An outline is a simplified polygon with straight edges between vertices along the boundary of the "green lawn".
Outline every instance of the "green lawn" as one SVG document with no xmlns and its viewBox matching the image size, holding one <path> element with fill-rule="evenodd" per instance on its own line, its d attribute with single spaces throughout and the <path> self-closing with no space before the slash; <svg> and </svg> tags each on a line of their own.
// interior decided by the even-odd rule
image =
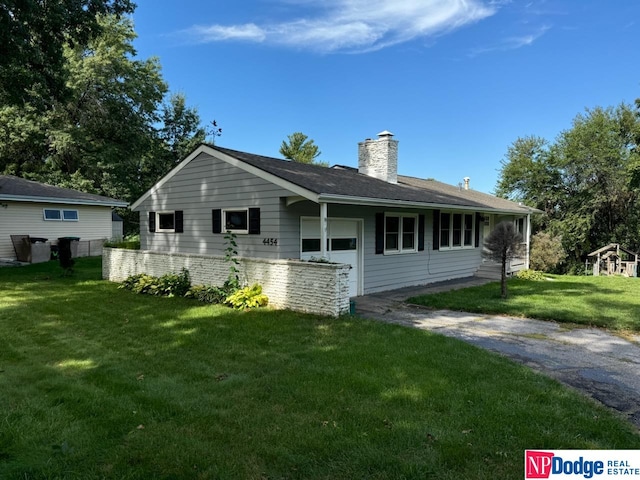
<svg viewBox="0 0 640 480">
<path fill-rule="evenodd" d="M 179 298 L 138 296 L 100 279 L 100 259 L 80 259 L 73 277 L 63 278 L 56 263 L 0 269 L 0 478 L 5 479 L 393 479 L 474 479 L 523 478 L 523 449 L 531 448 L 639 449 L 640 437 L 635 429 L 616 415 L 539 374 L 461 342 L 427 332 L 348 317 L 336 319 L 279 311 L 238 312 Z"/>
<path fill-rule="evenodd" d="M 602 327 L 614 330 L 640 331 L 640 278 L 547 275 L 547 281 L 534 281 L 515 278 L 508 280 L 508 298 L 504 300 L 500 298 L 500 282 L 495 282 L 482 286 L 411 298 L 409 302 L 439 309 L 447 309 L 480 313 L 506 314 L 516 316 Z"/>
</svg>

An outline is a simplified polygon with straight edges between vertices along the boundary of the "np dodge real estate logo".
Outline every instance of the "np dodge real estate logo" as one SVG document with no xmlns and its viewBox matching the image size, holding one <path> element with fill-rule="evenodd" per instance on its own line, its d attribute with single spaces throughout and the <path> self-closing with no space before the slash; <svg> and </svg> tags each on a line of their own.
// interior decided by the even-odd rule
<svg viewBox="0 0 640 480">
<path fill-rule="evenodd" d="M 640 450 L 550 450 L 546 451 L 536 450 L 525 450 L 525 480 L 536 479 L 575 479 L 579 478 L 605 480 L 615 478 L 640 479 Z"/>
</svg>

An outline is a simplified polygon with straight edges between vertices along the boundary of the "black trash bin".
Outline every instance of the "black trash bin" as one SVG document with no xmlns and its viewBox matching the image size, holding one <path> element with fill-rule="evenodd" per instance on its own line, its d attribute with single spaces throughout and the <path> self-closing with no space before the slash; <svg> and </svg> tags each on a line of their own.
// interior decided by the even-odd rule
<svg viewBox="0 0 640 480">
<path fill-rule="evenodd" d="M 58 257 L 62 268 L 68 271 L 72 269 L 74 263 L 72 251 L 72 242 L 77 242 L 81 239 L 78 237 L 59 237 L 58 240 Z"/>
</svg>

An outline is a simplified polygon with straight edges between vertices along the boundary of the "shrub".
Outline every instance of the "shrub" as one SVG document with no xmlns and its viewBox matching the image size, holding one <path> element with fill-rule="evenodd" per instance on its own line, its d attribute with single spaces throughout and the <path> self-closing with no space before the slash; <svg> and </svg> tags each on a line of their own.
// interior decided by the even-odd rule
<svg viewBox="0 0 640 480">
<path fill-rule="evenodd" d="M 172 297 L 175 296 L 184 296 L 189 291 L 191 284 L 189 273 L 187 269 L 183 268 L 180 274 L 171 274 L 173 273 L 166 274 L 159 278 L 159 285 L 158 289 L 161 295 Z"/>
<path fill-rule="evenodd" d="M 191 287 L 185 295 L 186 298 L 192 298 L 201 302 L 215 304 L 222 304 L 231 293 L 223 287 L 219 287 L 203 285 L 196 285 Z"/>
<path fill-rule="evenodd" d="M 131 276 L 124 280 L 119 288 L 127 289 L 139 294 L 146 294 L 171 297 L 176 296 L 184 296 L 190 290 L 190 278 L 188 270 L 183 268 L 180 274 L 174 274 L 172 273 L 166 274 L 161 277 L 157 277 L 146 274 L 139 274 Z"/>
<path fill-rule="evenodd" d="M 561 264 L 566 260 L 566 253 L 562 245 L 562 239 L 558 236 L 553 236 L 546 232 L 539 232 L 531 237 L 531 246 L 530 265 L 532 269 L 547 272 L 553 272 Z"/>
<path fill-rule="evenodd" d="M 538 271 L 530 269 L 526 269 L 517 272 L 516 276 L 518 279 L 536 281 L 542 281 L 547 280 L 543 272 Z"/>
<path fill-rule="evenodd" d="M 140 239 L 139 235 L 135 235 L 128 237 L 126 237 L 122 240 L 110 240 L 105 242 L 104 245 L 106 247 L 127 249 L 136 250 L 140 250 Z"/>
<path fill-rule="evenodd" d="M 247 309 L 265 306 L 268 304 L 268 297 L 262 293 L 262 287 L 257 284 L 253 285 L 253 286 L 240 289 L 226 298 L 225 303 L 237 309 Z"/>
</svg>

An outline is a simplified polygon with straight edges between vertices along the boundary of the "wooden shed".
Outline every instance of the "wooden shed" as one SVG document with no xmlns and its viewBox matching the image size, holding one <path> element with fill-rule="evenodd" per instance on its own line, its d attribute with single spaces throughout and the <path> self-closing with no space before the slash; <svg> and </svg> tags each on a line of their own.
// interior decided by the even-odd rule
<svg viewBox="0 0 640 480">
<path fill-rule="evenodd" d="M 588 253 L 587 268 L 590 262 L 593 266 L 593 276 L 606 275 L 619 275 L 633 277 L 637 277 L 638 254 L 627 249 L 616 243 L 612 243 L 589 254 Z"/>
</svg>

